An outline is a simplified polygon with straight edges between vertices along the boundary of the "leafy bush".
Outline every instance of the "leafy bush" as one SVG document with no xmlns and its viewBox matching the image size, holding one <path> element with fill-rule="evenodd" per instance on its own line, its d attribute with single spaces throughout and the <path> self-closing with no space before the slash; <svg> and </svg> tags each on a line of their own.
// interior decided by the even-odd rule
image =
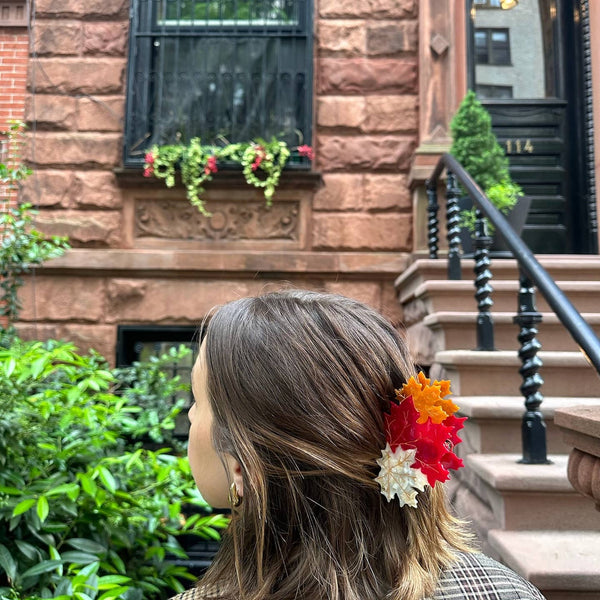
<svg viewBox="0 0 600 600">
<path fill-rule="evenodd" d="M 165 560 L 166 555 L 185 556 L 176 538 L 183 533 L 218 540 L 218 529 L 226 525 L 226 517 L 201 511 L 186 517 L 186 504 L 207 509 L 193 484 L 187 460 L 169 453 L 166 449 L 151 452 L 127 440 L 133 432 L 141 436 L 144 422 L 136 419 L 140 408 L 129 404 L 136 396 L 115 395 L 116 378 L 99 355 L 80 356 L 72 345 L 55 342 L 14 342 L 9 348 L 0 348 L 0 598 L 20 599 L 57 598 L 64 600 L 158 599 L 184 589 L 180 579 L 192 578 L 186 569 Z M 146 423 L 148 433 L 154 426 Z"/>
<path fill-rule="evenodd" d="M 469 89 L 451 122 L 450 126 L 453 143 L 450 152 L 466 170 L 482 189 L 491 201 L 502 213 L 507 214 L 516 204 L 522 193 L 521 187 L 510 178 L 507 157 L 492 131 L 491 116 L 479 101 L 473 91 Z M 475 226 L 475 209 L 461 212 L 464 225 L 474 232 Z"/>
<path fill-rule="evenodd" d="M 0 273 L 1 277 L 0 288 L 0 315 L 6 316 L 9 326 L 17 320 L 21 305 L 18 296 L 18 292 L 24 282 L 22 275 L 29 273 L 33 267 L 53 258 L 60 256 L 70 247 L 66 238 L 55 236 L 47 237 L 32 227 L 32 220 L 36 213 L 29 204 L 10 206 L 11 198 L 0 198 L 2 205 L 0 212 Z M 6 163 L 0 163 L 0 182 L 5 190 L 16 190 L 19 184 L 31 175 L 31 171 L 21 160 L 21 147 L 23 143 L 24 124 L 16 122 L 12 125 L 8 132 L 2 132 L 8 136 L 8 159 Z"/>
<path fill-rule="evenodd" d="M 119 393 L 136 412 L 125 426 L 132 439 L 145 441 L 149 440 L 156 444 L 164 444 L 179 452 L 183 449 L 183 443 L 174 436 L 175 419 L 186 403 L 185 392 L 189 392 L 189 384 L 183 384 L 178 377 L 171 377 L 167 374 L 173 363 L 179 363 L 192 351 L 182 345 L 178 348 L 171 347 L 167 353 L 160 357 L 152 356 L 146 361 L 136 361 L 131 366 L 115 369 L 114 374 L 120 385 Z"/>
</svg>

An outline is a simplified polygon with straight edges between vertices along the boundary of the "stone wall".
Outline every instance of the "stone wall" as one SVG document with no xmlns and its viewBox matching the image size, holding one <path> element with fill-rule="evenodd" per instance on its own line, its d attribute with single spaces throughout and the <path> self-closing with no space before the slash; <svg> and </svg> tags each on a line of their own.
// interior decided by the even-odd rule
<svg viewBox="0 0 600 600">
<path fill-rule="evenodd" d="M 404 267 L 412 247 L 412 212 L 407 177 L 417 137 L 417 0 L 317 0 L 315 6 L 314 143 L 316 154 L 313 170 L 322 175 L 285 174 L 275 197 L 276 211 L 266 212 L 259 193 L 241 187 L 234 177 L 216 176 L 205 196 L 213 218 L 192 215 L 182 189 L 166 190 L 161 183 L 121 170 L 121 149 L 126 83 L 128 0 L 37 0 L 29 73 L 28 121 L 33 125 L 28 157 L 36 172 L 22 191 L 22 198 L 41 208 L 37 226 L 48 233 L 68 235 L 75 249 L 39 270 L 26 286 L 20 332 L 27 337 L 69 337 L 85 348 L 93 346 L 113 359 L 117 324 L 197 324 L 209 308 L 222 302 L 289 282 L 293 285 L 337 291 L 368 302 L 397 322 L 401 317 L 392 282 Z"/>
<path fill-rule="evenodd" d="M 412 248 L 411 231 L 412 217 L 407 175 L 416 144 L 417 122 L 417 0 L 350 0 L 346 2 L 319 0 L 317 4 L 316 40 L 316 168 L 322 172 L 325 186 L 317 195 L 314 202 L 315 246 L 329 249 L 375 249 L 410 252 Z"/>
</svg>

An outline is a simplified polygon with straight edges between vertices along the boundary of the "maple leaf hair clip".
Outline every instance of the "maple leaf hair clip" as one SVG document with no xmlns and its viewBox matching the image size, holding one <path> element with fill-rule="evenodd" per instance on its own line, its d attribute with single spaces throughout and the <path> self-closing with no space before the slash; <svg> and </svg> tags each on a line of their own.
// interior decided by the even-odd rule
<svg viewBox="0 0 600 600">
<path fill-rule="evenodd" d="M 459 407 L 446 397 L 450 394 L 450 382 L 446 380 L 432 382 L 420 371 L 417 380 L 413 377 L 396 392 L 396 402 L 391 402 L 390 413 L 385 415 L 386 446 L 377 462 L 381 469 L 375 480 L 380 484 L 382 494 L 390 501 L 396 496 L 401 506 L 417 507 L 417 491 L 424 491 L 426 485 L 433 487 L 437 481 L 443 482 L 449 479 L 449 469 L 457 469 L 463 466 L 463 462 L 453 451 L 455 445 L 462 442 L 457 433 L 463 426 L 466 417 L 460 418 L 454 416 Z"/>
</svg>

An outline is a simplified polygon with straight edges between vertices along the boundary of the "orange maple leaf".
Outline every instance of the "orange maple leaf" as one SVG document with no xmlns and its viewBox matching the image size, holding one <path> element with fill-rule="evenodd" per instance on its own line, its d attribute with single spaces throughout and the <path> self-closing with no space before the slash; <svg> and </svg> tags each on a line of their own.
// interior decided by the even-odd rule
<svg viewBox="0 0 600 600">
<path fill-rule="evenodd" d="M 418 382 L 412 375 L 408 381 L 400 390 L 396 390 L 396 394 L 399 401 L 402 401 L 405 397 L 411 396 L 415 407 L 419 413 L 418 424 L 424 424 L 429 417 L 436 424 L 440 424 L 447 418 L 455 413 L 459 407 L 452 402 L 449 398 L 443 398 L 450 393 L 450 382 L 446 380 L 436 381 L 432 384 L 430 379 L 425 377 L 424 372 L 418 372 Z"/>
</svg>

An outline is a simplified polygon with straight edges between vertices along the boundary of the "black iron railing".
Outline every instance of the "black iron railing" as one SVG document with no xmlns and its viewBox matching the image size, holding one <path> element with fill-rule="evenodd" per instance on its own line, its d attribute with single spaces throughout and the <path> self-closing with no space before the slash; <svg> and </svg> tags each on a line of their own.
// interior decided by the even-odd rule
<svg viewBox="0 0 600 600">
<path fill-rule="evenodd" d="M 492 241 L 487 232 L 487 218 L 505 242 L 518 264 L 519 274 L 518 311 L 513 320 L 520 328 L 518 339 L 521 345 L 518 353 L 522 363 L 520 370 L 523 381 L 520 389 L 525 399 L 525 411 L 522 422 L 523 450 L 522 462 L 533 464 L 547 463 L 546 428 L 540 408 L 543 398 L 540 388 L 544 382 L 539 373 L 542 363 L 537 354 L 541 347 L 537 339 L 537 324 L 542 321 L 542 315 L 536 310 L 535 293 L 536 287 L 600 375 L 600 342 L 599 338 L 512 228 L 504 217 L 455 158 L 444 153 L 426 183 L 428 202 L 428 242 L 430 258 L 438 258 L 439 227 L 437 194 L 442 173 L 446 171 L 446 208 L 448 251 L 448 279 L 461 279 L 460 224 L 458 197 L 461 192 L 457 184 L 459 182 L 471 199 L 476 210 L 476 223 L 474 237 L 475 285 L 478 308 L 477 331 L 477 350 L 494 350 L 493 318 L 490 310 L 493 304 L 489 250 Z"/>
</svg>

